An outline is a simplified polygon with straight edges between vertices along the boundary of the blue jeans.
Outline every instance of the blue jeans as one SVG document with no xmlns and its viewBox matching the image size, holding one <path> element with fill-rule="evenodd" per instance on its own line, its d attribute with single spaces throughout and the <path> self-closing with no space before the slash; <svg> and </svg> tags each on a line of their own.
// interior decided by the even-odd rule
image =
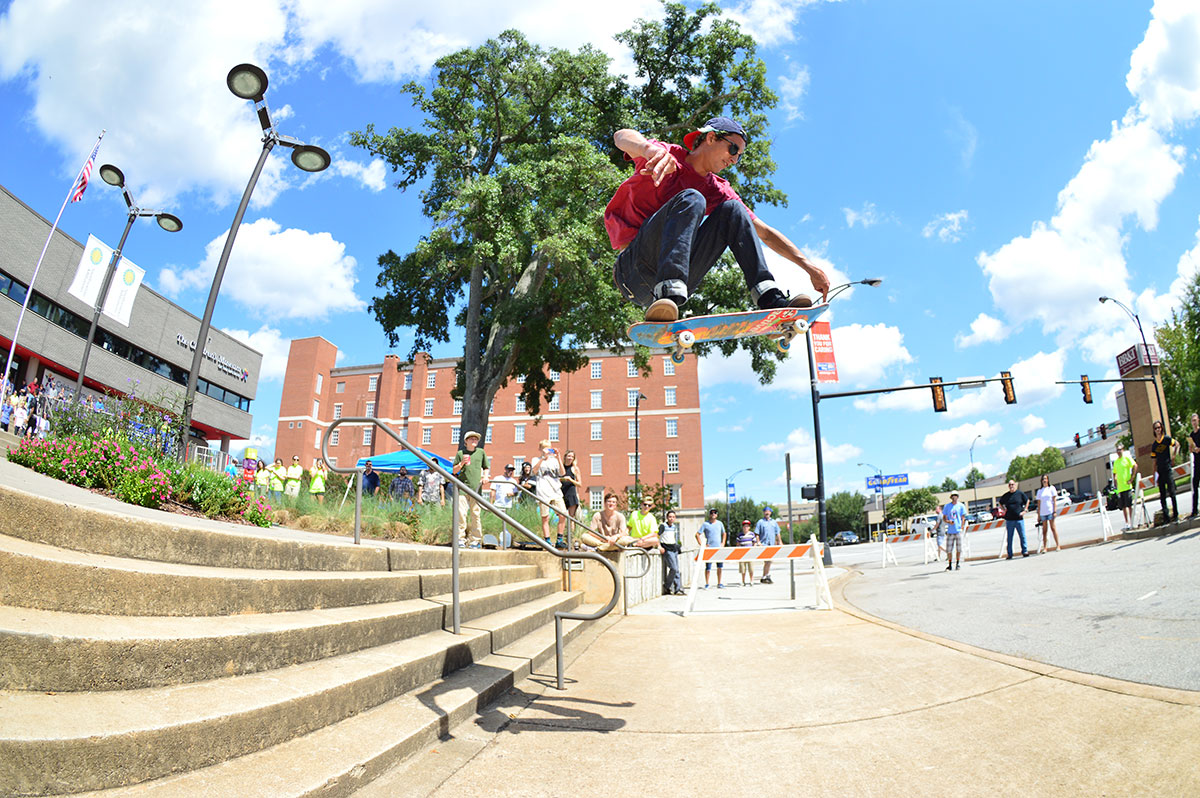
<svg viewBox="0 0 1200 798">
<path fill-rule="evenodd" d="M 664 545 L 664 564 L 665 568 L 664 593 L 669 594 L 673 592 L 682 590 L 681 573 L 679 567 L 679 557 L 678 544 L 674 545 Z"/>
<path fill-rule="evenodd" d="M 1013 553 L 1012 545 L 1014 530 L 1019 534 L 1022 555 L 1027 554 L 1027 545 L 1023 519 L 1018 520 L 1006 520 L 1007 546 L 1007 554 L 1010 558 Z"/>
<path fill-rule="evenodd" d="M 615 284 L 622 295 L 644 307 L 665 296 L 679 296 L 685 299 L 692 294 L 726 249 L 731 251 L 742 270 L 752 297 L 757 303 L 760 296 L 776 286 L 765 260 L 761 244 L 748 211 L 739 201 L 725 201 L 705 217 L 706 199 L 696 189 L 686 189 L 670 199 L 642 224 L 636 237 L 618 257 L 614 269 Z"/>
</svg>

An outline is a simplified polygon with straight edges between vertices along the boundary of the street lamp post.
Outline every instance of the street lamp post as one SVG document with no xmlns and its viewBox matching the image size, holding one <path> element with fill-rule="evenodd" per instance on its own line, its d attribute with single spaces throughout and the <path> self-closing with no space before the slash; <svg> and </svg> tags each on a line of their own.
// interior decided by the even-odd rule
<svg viewBox="0 0 1200 798">
<path fill-rule="evenodd" d="M 869 467 L 875 471 L 879 481 L 876 490 L 876 494 L 879 498 L 878 502 L 881 513 L 885 506 L 885 496 L 883 492 L 883 479 L 882 470 L 878 467 L 872 464 L 864 462 L 860 462 L 856 465 L 860 467 Z M 886 522 L 885 525 L 884 523 L 886 533 Z"/>
<path fill-rule="evenodd" d="M 822 442 L 820 432 L 819 409 L 820 394 L 815 366 L 811 326 L 806 333 L 807 350 L 810 374 L 813 415 L 817 477 L 817 496 L 819 529 L 823 552 L 823 565 L 832 566 L 832 558 L 828 543 L 827 519 L 825 501 Z M 826 301 L 830 302 L 838 294 L 850 287 L 856 285 L 878 286 L 882 281 L 881 277 L 849 282 L 838 286 L 831 290 Z"/>
<path fill-rule="evenodd" d="M 1111 301 L 1127 313 L 1137 326 L 1147 360 L 1147 364 L 1150 369 L 1150 373 L 1156 396 L 1160 419 L 1163 423 L 1165 430 L 1166 418 L 1158 385 L 1158 381 L 1155 377 L 1155 371 L 1153 362 L 1150 357 L 1147 341 L 1138 315 L 1127 306 L 1112 297 L 1101 296 L 1098 301 L 1103 304 Z"/>
<path fill-rule="evenodd" d="M 254 102 L 263 133 L 263 148 L 235 215 L 219 260 L 194 348 L 192 363 L 189 372 L 183 412 L 183 435 L 187 436 L 190 430 L 199 375 L 216 302 L 234 242 L 249 201 L 269 154 L 278 143 L 292 149 L 291 161 L 300 169 L 307 172 L 321 172 L 330 165 L 331 159 L 327 151 L 319 147 L 305 144 L 294 138 L 279 134 L 271 120 L 269 110 L 264 97 L 269 80 L 262 69 L 252 64 L 242 64 L 233 68 L 227 75 L 227 86 L 236 97 Z M 185 458 L 187 453 L 185 436 L 182 452 Z"/>
<path fill-rule="evenodd" d="M 161 228 L 169 232 L 179 232 L 183 225 L 180 219 L 172 214 L 138 207 L 125 184 L 125 179 L 122 171 L 114 165 L 104 163 L 99 170 L 100 176 L 106 183 L 121 188 L 128 213 L 127 222 L 117 247 L 113 252 L 100 290 L 86 339 L 75 387 L 74 399 L 78 400 L 82 395 L 82 389 L 88 362 L 100 315 L 106 302 L 110 287 L 128 235 L 135 220 L 141 217 L 154 217 Z"/>
<path fill-rule="evenodd" d="M 641 393 L 639 389 L 635 401 L 635 490 L 634 492 L 639 502 L 641 497 L 640 490 L 640 423 L 639 419 L 640 401 L 648 399 Z"/>
<path fill-rule="evenodd" d="M 983 437 L 982 434 L 978 434 L 973 440 L 970 449 L 970 453 L 971 471 L 968 476 L 974 477 L 973 450 L 975 444 L 979 439 Z M 977 505 L 977 485 L 978 479 L 974 478 L 972 486 L 973 492 L 973 503 Z M 977 507 L 974 511 L 978 511 Z"/>
<path fill-rule="evenodd" d="M 752 471 L 754 467 L 747 467 L 734 472 L 725 479 L 725 493 L 726 513 L 725 526 L 727 535 L 729 534 L 730 514 L 729 489 L 729 485 L 734 477 L 743 472 Z"/>
</svg>

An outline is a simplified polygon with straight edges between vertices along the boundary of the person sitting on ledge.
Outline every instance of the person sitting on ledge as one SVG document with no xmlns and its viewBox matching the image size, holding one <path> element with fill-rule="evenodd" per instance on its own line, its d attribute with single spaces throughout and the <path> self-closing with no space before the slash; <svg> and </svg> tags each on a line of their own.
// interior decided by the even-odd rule
<svg viewBox="0 0 1200 798">
<path fill-rule="evenodd" d="M 608 492 L 605 496 L 603 509 L 594 515 L 591 525 L 592 532 L 584 532 L 580 539 L 583 544 L 601 551 L 615 551 L 633 544 L 636 540 L 629 535 L 625 517 L 617 509 L 618 498 L 615 493 Z"/>
</svg>

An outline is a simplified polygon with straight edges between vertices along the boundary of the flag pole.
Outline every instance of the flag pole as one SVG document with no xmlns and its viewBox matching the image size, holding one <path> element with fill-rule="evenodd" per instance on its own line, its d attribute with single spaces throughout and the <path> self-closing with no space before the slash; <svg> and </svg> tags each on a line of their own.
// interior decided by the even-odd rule
<svg viewBox="0 0 1200 798">
<path fill-rule="evenodd" d="M 8 379 L 15 353 L 19 331 L 33 292 L 34 283 L 47 250 L 66 206 L 77 192 L 81 198 L 83 192 L 79 188 L 80 179 L 94 162 L 106 130 L 102 129 L 101 133 L 88 159 L 78 172 L 51 228 L 29 282 L 13 335 L 6 363 L 0 384 L 4 389 L 9 385 Z M 0 398 L 5 398 L 8 390 L 0 390 Z M 11 383 L 13 393 L 16 389 L 16 380 Z"/>
</svg>

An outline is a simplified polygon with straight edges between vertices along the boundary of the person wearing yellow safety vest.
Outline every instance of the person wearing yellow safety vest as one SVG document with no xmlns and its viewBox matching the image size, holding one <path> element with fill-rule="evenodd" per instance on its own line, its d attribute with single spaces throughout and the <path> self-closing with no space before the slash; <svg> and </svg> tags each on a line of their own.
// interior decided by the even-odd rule
<svg viewBox="0 0 1200 798">
<path fill-rule="evenodd" d="M 299 456 L 293 456 L 291 466 L 288 467 L 286 473 L 287 480 L 286 481 L 285 493 L 292 498 L 297 498 L 299 495 L 304 470 L 300 462 Z"/>
<path fill-rule="evenodd" d="M 267 493 L 269 476 L 266 464 L 261 460 L 257 460 L 255 474 L 255 491 L 257 496 L 265 496 Z"/>
<path fill-rule="evenodd" d="M 313 469 L 310 470 L 310 480 L 309 493 L 319 503 L 323 504 L 326 487 L 327 470 L 323 460 L 317 460 Z"/>
<path fill-rule="evenodd" d="M 270 498 L 274 501 L 278 501 L 282 499 L 284 484 L 286 477 L 286 471 L 282 459 L 277 457 L 272 465 L 268 468 Z"/>
<path fill-rule="evenodd" d="M 658 523 L 652 511 L 652 501 L 648 498 L 642 498 L 639 509 L 630 514 L 628 523 L 630 535 L 635 538 L 634 546 L 649 549 L 660 549 L 658 534 Z"/>
</svg>

